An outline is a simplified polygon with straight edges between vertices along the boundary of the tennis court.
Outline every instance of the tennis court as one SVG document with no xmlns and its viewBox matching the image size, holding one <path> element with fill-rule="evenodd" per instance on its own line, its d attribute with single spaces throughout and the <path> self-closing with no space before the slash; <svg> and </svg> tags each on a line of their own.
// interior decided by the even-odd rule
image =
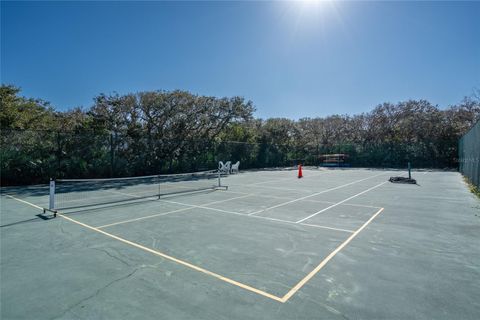
<svg viewBox="0 0 480 320">
<path fill-rule="evenodd" d="M 304 178 L 298 179 L 294 169 L 251 170 L 224 176 L 209 172 L 191 176 L 170 176 L 163 182 L 160 175 L 138 180 L 58 181 L 51 199 L 52 185 L 2 188 L 1 207 L 1 237 L 2 319 L 14 319 L 34 314 L 37 319 L 340 319 L 453 319 L 477 319 L 480 313 L 478 294 L 480 287 L 480 202 L 470 193 L 458 172 L 418 170 L 412 173 L 418 185 L 388 183 L 388 177 L 407 174 L 396 170 L 312 168 L 303 169 Z M 42 213 L 43 208 L 58 210 L 57 218 L 51 218 L 51 212 Z"/>
</svg>

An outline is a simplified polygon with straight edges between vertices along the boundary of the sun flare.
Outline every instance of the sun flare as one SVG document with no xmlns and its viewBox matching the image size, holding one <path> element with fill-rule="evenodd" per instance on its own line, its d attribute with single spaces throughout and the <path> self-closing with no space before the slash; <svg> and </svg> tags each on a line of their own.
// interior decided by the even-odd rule
<svg viewBox="0 0 480 320">
<path fill-rule="evenodd" d="M 325 0 L 298 0 L 295 2 L 298 2 L 302 7 L 309 8 L 318 8 L 325 4 L 325 3 L 329 1 Z"/>
</svg>

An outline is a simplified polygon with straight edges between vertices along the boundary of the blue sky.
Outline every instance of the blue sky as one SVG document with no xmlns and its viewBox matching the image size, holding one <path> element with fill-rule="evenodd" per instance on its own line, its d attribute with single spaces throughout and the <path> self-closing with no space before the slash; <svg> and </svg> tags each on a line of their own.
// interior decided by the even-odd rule
<svg viewBox="0 0 480 320">
<path fill-rule="evenodd" d="M 295 119 L 336 114 L 354 114 L 370 110 L 379 103 L 424 98 L 442 107 L 457 103 L 480 85 L 480 2 L 220 2 L 1 2 L 1 82 L 21 87 L 25 96 L 42 98 L 61 110 L 78 106 L 91 107 L 93 97 L 101 93 L 180 89 L 203 95 L 224 96 L 240 95 L 254 102 L 258 117 L 286 117 Z"/>
</svg>

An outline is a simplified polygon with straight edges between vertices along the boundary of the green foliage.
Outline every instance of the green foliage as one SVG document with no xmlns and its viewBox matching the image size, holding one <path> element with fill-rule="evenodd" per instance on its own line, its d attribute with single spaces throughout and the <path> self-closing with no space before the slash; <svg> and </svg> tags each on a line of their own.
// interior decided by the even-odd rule
<svg viewBox="0 0 480 320">
<path fill-rule="evenodd" d="M 464 180 L 468 187 L 471 193 L 472 193 L 480 199 L 480 188 L 476 186 L 466 177 L 464 177 Z"/>
<path fill-rule="evenodd" d="M 443 110 L 425 100 L 401 102 L 397 104 L 385 103 L 377 106 L 371 112 L 358 115 L 334 115 L 323 118 L 304 118 L 297 121 L 283 118 L 253 119 L 253 103 L 240 97 L 220 98 L 194 95 L 185 91 L 155 91 L 126 94 L 99 95 L 95 97 L 93 106 L 86 110 L 78 108 L 63 112 L 56 111 L 44 101 L 20 97 L 20 89 L 3 84 L 0 88 L 1 160 L 2 184 L 46 182 L 50 177 L 96 177 L 125 176 L 212 169 L 216 167 L 219 160 L 241 161 L 242 168 L 285 166 L 301 160 L 306 164 L 317 165 L 321 154 L 346 153 L 352 166 L 378 167 L 404 167 L 409 160 L 416 167 L 456 167 L 457 139 L 467 131 L 480 116 L 480 99 L 476 97 L 467 98 L 459 104 Z"/>
<path fill-rule="evenodd" d="M 38 99 L 28 99 L 18 96 L 20 89 L 13 86 L 8 86 L 2 85 L 0 88 L 0 125 L 2 130 L 11 129 L 31 129 L 40 130 L 51 129 L 55 121 L 55 115 L 53 110 L 48 103 Z"/>
</svg>

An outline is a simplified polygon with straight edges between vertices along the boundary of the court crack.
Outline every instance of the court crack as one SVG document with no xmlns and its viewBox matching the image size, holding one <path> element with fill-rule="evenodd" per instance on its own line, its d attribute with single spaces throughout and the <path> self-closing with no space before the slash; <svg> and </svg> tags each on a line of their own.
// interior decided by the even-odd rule
<svg viewBox="0 0 480 320">
<path fill-rule="evenodd" d="M 91 249 L 103 252 L 104 253 L 110 257 L 118 261 L 119 261 L 125 265 L 130 267 L 131 265 L 127 262 L 119 257 L 112 254 L 106 250 L 104 249 L 97 248 L 91 247 Z"/>
<path fill-rule="evenodd" d="M 100 292 L 106 289 L 116 283 L 127 279 L 137 272 L 139 268 L 136 268 L 130 273 L 117 279 L 113 280 L 102 287 L 98 289 L 92 294 L 89 296 L 85 298 L 80 300 L 80 301 L 69 307 L 60 315 L 53 318 L 51 319 L 53 320 L 60 319 L 72 310 L 76 308 L 77 306 L 81 305 L 87 301 L 98 296 Z"/>
<path fill-rule="evenodd" d="M 332 314 L 334 314 L 337 318 L 337 316 L 345 320 L 350 320 L 350 316 L 349 318 L 347 315 L 333 307 L 327 304 L 323 303 L 319 301 L 313 300 L 312 298 L 305 296 L 306 297 L 301 297 L 307 301 L 302 304 L 302 307 L 305 307 L 306 303 L 311 303 L 314 305 L 321 307 L 325 309 Z M 328 317 L 326 318 L 330 318 L 332 317 Z M 298 318 L 299 317 L 295 318 L 298 319 Z"/>
</svg>

